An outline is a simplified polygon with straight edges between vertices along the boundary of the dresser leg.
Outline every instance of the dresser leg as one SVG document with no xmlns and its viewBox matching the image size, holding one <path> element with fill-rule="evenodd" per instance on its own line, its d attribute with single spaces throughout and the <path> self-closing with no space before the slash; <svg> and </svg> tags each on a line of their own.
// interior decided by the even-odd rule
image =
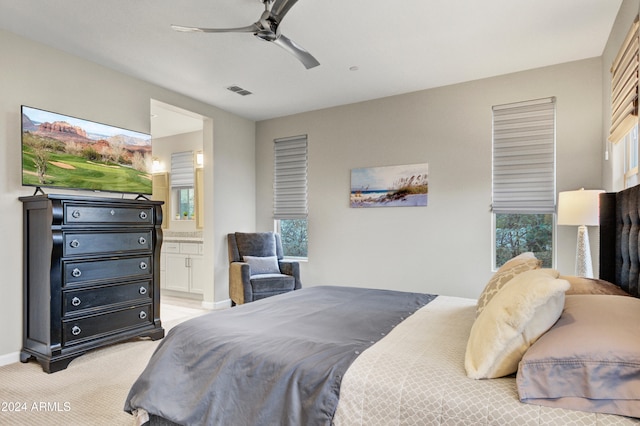
<svg viewBox="0 0 640 426">
<path fill-rule="evenodd" d="M 23 363 L 27 363 L 33 358 L 40 364 L 43 370 L 47 373 L 54 373 L 66 369 L 72 360 L 79 356 L 83 355 L 84 352 L 77 353 L 70 357 L 53 360 L 46 357 L 37 356 L 27 352 L 22 351 L 20 354 L 20 361 Z"/>
<path fill-rule="evenodd" d="M 26 363 L 33 357 L 31 354 L 24 352 L 20 352 L 20 362 L 22 363 Z"/>
<path fill-rule="evenodd" d="M 40 363 L 43 369 L 46 373 L 54 373 L 66 369 L 70 363 L 76 357 L 70 357 L 72 358 L 67 358 L 51 362 L 52 361 L 41 361 Z M 76 355 L 79 356 L 83 354 Z"/>
<path fill-rule="evenodd" d="M 149 337 L 153 341 L 161 339 L 165 336 L 165 333 L 164 328 L 157 328 L 150 332 L 145 334 L 145 336 Z"/>
</svg>

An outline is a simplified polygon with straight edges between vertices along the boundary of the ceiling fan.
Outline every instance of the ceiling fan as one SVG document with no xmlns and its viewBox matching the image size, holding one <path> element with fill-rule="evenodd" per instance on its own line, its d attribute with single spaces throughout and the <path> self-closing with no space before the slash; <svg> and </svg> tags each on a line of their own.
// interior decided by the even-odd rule
<svg viewBox="0 0 640 426">
<path fill-rule="evenodd" d="M 170 25 L 174 30 L 184 32 L 226 33 L 251 33 L 258 38 L 265 41 L 271 42 L 279 46 L 294 56 L 308 69 L 318 66 L 320 63 L 307 51 L 292 40 L 282 34 L 279 27 L 283 19 L 290 9 L 299 0 L 261 0 L 265 7 L 265 9 L 258 21 L 248 26 L 236 28 L 210 28 L 188 27 L 176 25 Z"/>
</svg>

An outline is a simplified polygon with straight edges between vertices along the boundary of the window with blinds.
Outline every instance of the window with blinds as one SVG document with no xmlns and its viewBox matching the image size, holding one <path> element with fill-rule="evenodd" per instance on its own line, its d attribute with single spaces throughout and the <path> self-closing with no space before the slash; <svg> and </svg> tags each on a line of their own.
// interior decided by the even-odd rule
<svg viewBox="0 0 640 426">
<path fill-rule="evenodd" d="M 308 250 L 307 229 L 307 166 L 308 162 L 307 151 L 307 135 L 293 137 L 274 140 L 274 207 L 275 229 L 281 236 L 283 250 L 285 257 L 302 259 L 307 257 Z"/>
<path fill-rule="evenodd" d="M 546 98 L 493 107 L 493 176 L 492 207 L 493 213 L 555 213 L 555 98 Z"/>
<path fill-rule="evenodd" d="M 175 220 L 193 220 L 195 212 L 195 190 L 194 192 L 195 180 L 194 155 L 193 151 L 171 153 L 171 168 L 170 181 L 172 196 L 171 205 L 174 210 Z"/>
<path fill-rule="evenodd" d="M 193 151 L 187 151 L 183 152 L 176 152 L 171 154 L 171 171 L 170 180 L 172 188 L 188 188 L 194 186 L 194 156 Z"/>
<path fill-rule="evenodd" d="M 637 16 L 623 43 L 619 52 L 612 65 L 611 71 L 612 75 L 611 90 L 611 124 L 609 141 L 616 144 L 638 124 L 638 94 L 640 51 L 639 21 Z"/>
<path fill-rule="evenodd" d="M 307 135 L 274 140 L 274 219 L 306 219 L 307 215 Z"/>
<path fill-rule="evenodd" d="M 493 169 L 492 207 L 493 213 L 493 244 L 494 267 L 497 268 L 513 257 L 525 252 L 533 252 L 546 268 L 554 267 L 553 243 L 555 203 L 555 98 L 545 98 L 493 107 Z"/>
</svg>

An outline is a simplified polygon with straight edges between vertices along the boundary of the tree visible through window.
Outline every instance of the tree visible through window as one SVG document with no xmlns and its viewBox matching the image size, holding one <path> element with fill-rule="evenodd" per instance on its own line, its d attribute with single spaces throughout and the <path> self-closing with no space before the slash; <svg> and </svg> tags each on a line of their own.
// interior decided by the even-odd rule
<svg viewBox="0 0 640 426">
<path fill-rule="evenodd" d="M 282 239 L 283 251 L 287 257 L 308 257 L 307 252 L 307 219 L 284 219 L 279 221 L 279 232 Z"/>
<path fill-rule="evenodd" d="M 553 214 L 496 214 L 495 217 L 496 222 L 495 226 L 496 250 L 496 266 L 500 266 L 510 259 L 524 252 L 533 252 L 535 256 L 543 262 L 543 267 L 548 268 L 552 267 Z"/>
</svg>

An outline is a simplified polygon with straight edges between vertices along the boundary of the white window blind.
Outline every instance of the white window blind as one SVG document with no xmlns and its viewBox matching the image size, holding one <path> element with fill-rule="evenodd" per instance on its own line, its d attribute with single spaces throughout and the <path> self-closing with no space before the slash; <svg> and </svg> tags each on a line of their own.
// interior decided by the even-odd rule
<svg viewBox="0 0 640 426">
<path fill-rule="evenodd" d="M 493 176 L 492 209 L 494 213 L 554 213 L 555 209 L 555 98 L 546 98 L 493 107 Z"/>
<path fill-rule="evenodd" d="M 307 217 L 307 135 L 274 140 L 274 219 L 303 219 Z"/>
<path fill-rule="evenodd" d="M 193 151 L 186 151 L 184 152 L 180 152 L 172 153 L 171 158 L 171 174 L 170 179 L 172 188 L 187 188 L 194 187 L 194 158 Z"/>
<path fill-rule="evenodd" d="M 609 142 L 618 143 L 638 122 L 638 92 L 640 52 L 639 24 L 637 16 L 625 39 L 618 54 L 613 63 L 611 70 L 612 75 L 611 92 L 611 124 Z"/>
</svg>

